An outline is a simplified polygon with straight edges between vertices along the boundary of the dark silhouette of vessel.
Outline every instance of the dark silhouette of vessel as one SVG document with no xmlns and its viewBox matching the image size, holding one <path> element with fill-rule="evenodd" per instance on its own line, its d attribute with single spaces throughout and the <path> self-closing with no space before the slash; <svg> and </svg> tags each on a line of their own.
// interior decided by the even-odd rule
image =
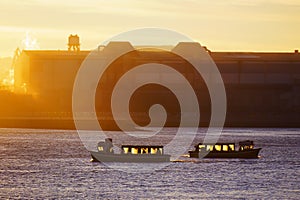
<svg viewBox="0 0 300 200">
<path fill-rule="evenodd" d="M 99 151 L 90 151 L 91 157 L 92 157 L 92 161 L 99 162 L 112 162 L 135 163 L 153 163 L 170 162 L 170 155 L 164 154 L 163 146 L 147 145 L 123 145 L 121 146 L 121 150 L 122 150 L 120 154 L 115 154 L 113 150 L 113 148 L 112 139 L 108 138 L 103 142 L 99 142 L 97 147 Z"/>
<path fill-rule="evenodd" d="M 253 141 L 245 140 L 247 141 L 243 141 L 239 142 L 239 149 L 235 151 L 235 144 L 233 143 L 223 143 L 209 144 L 205 144 L 199 143 L 199 144 L 195 146 L 195 150 L 191 151 L 189 151 L 189 156 L 192 158 L 234 158 L 253 159 L 258 158 L 258 155 L 261 149 L 262 148 L 254 148 L 254 144 Z"/>
</svg>

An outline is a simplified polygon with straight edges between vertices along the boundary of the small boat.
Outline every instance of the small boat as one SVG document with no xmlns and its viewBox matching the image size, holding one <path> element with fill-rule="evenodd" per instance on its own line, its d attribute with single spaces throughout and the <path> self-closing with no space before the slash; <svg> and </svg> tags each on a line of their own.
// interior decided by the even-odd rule
<svg viewBox="0 0 300 200">
<path fill-rule="evenodd" d="M 99 142 L 97 147 L 98 151 L 90 151 L 91 157 L 92 157 L 92 161 L 99 162 L 117 162 L 140 163 L 151 163 L 170 162 L 170 155 L 164 154 L 163 146 L 158 146 L 148 145 L 144 146 L 138 145 L 122 145 L 121 148 L 121 153 L 119 154 L 115 154 L 113 150 L 112 138 L 108 138 L 103 142 Z"/>
<path fill-rule="evenodd" d="M 261 149 L 262 148 L 254 148 L 254 144 L 253 141 L 247 140 L 239 142 L 239 149 L 235 151 L 235 143 L 223 143 L 209 144 L 205 144 L 199 143 L 199 144 L 195 146 L 195 150 L 191 151 L 189 151 L 189 156 L 192 158 L 238 158 L 251 159 L 258 158 L 258 155 Z"/>
</svg>

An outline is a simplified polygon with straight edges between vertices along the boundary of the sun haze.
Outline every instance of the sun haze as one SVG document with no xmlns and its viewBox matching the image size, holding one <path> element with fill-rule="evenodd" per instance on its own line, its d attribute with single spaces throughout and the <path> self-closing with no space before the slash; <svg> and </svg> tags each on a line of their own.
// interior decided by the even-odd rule
<svg viewBox="0 0 300 200">
<path fill-rule="evenodd" d="M 50 1 L 40 0 L 26 0 L 22 1 L 16 0 L 6 1 L 0 0 L 0 57 L 11 56 L 17 47 L 24 48 L 24 41 L 29 33 L 32 38 L 31 42 L 35 42 L 33 48 L 50 49 L 66 49 L 66 38 L 71 32 L 80 35 L 83 49 L 94 49 L 99 43 L 117 33 L 140 27 L 158 27 L 172 29 L 184 33 L 202 44 L 215 51 L 292 51 L 300 47 L 299 33 L 300 29 L 300 2 L 296 0 L 254 0 L 250 1 L 242 0 L 230 0 L 226 1 L 220 0 L 211 1 L 207 0 L 180 0 L 164 1 L 154 0 L 150 1 L 128 0 L 116 0 L 108 1 L 104 0 L 76 1 L 67 0 L 63 1 L 57 0 Z"/>
</svg>

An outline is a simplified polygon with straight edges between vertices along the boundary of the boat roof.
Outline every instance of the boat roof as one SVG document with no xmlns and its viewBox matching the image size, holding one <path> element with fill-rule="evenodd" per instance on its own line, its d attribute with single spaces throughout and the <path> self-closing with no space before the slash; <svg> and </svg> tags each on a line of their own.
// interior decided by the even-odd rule
<svg viewBox="0 0 300 200">
<path fill-rule="evenodd" d="M 235 145 L 235 143 L 233 142 L 220 142 L 216 143 L 200 143 L 197 145 Z M 239 145 L 253 145 L 254 143 L 253 141 L 249 140 L 243 140 L 245 141 L 241 141 L 240 140 Z"/>
<path fill-rule="evenodd" d="M 163 148 L 163 146 L 159 145 L 123 145 L 120 147 L 125 148 L 123 147 L 137 148 Z"/>
<path fill-rule="evenodd" d="M 197 145 L 234 145 L 236 144 L 231 142 L 231 143 L 226 142 L 228 143 L 223 142 L 221 143 L 200 143 Z"/>
<path fill-rule="evenodd" d="M 247 140 L 239 142 L 239 145 L 253 145 L 254 143 L 254 142 L 250 140 Z"/>
</svg>

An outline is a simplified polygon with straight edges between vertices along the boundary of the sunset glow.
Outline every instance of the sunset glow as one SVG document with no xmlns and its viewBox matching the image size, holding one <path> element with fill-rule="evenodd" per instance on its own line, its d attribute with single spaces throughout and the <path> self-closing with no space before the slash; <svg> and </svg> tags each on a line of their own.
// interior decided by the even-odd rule
<svg viewBox="0 0 300 200">
<path fill-rule="evenodd" d="M 299 199 L 300 161 L 300 0 L 78 0 L 0 0 L 0 184 L 0 199 L 205 199 Z"/>
<path fill-rule="evenodd" d="M 1 42 L 0 57 L 11 56 L 16 47 L 21 47 L 26 33 L 35 33 L 36 38 L 31 42 L 38 41 L 41 49 L 66 49 L 66 40 L 68 35 L 72 33 L 80 35 L 82 42 L 82 49 L 93 49 L 101 42 L 115 34 L 135 28 L 144 27 L 159 27 L 172 29 L 183 33 L 198 41 L 202 44 L 215 51 L 292 51 L 300 47 L 299 33 L 300 29 L 300 2 L 296 0 L 272 0 L 255 0 L 251 1 L 241 0 L 217 1 L 199 0 L 187 0 L 183 1 L 175 0 L 166 2 L 162 1 L 115 0 L 110 1 L 98 0 L 85 1 L 81 0 L 77 1 L 61 1 L 27 0 L 23 1 L 14 0 L 10 1 L 0 1 L 0 38 Z"/>
<path fill-rule="evenodd" d="M 39 45 L 36 38 L 34 38 L 30 32 L 26 32 L 25 38 L 22 41 L 22 49 L 27 50 L 34 50 L 39 49 Z"/>
</svg>

